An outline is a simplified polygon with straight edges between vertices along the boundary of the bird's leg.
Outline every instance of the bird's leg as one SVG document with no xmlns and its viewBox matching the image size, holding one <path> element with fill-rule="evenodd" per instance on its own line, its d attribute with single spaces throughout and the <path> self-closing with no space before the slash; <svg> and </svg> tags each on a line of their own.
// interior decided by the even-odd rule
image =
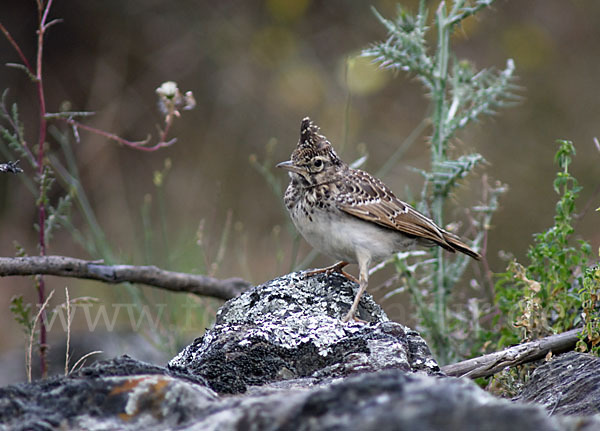
<svg viewBox="0 0 600 431">
<path fill-rule="evenodd" d="M 329 275 L 333 273 L 338 273 L 342 275 L 348 279 L 356 283 L 360 282 L 353 276 L 344 271 L 343 272 L 343 268 L 349 264 L 348 262 L 344 261 L 340 261 L 333 265 L 323 268 L 313 270 L 305 273 L 305 276 L 308 277 L 318 274 L 323 273 Z"/>
<path fill-rule="evenodd" d="M 344 323 L 349 321 L 350 319 L 359 320 L 355 316 L 360 300 L 368 285 L 368 269 L 371 258 L 358 256 L 360 274 L 359 277 L 359 289 L 355 297 L 352 305 L 349 311 L 343 319 Z"/>
</svg>

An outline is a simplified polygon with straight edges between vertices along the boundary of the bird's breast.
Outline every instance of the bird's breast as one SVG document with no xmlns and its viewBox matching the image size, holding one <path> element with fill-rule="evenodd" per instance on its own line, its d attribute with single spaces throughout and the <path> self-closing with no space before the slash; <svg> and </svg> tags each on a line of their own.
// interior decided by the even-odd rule
<svg viewBox="0 0 600 431">
<path fill-rule="evenodd" d="M 289 209 L 290 215 L 297 229 L 309 244 L 322 253 L 336 259 L 356 263 L 359 250 L 364 254 L 368 254 L 373 262 L 381 261 L 396 252 L 411 246 L 415 241 L 395 231 L 381 227 L 374 223 L 365 221 L 350 215 L 338 209 L 333 201 L 327 202 L 312 194 L 307 194 L 298 198 Z"/>
</svg>

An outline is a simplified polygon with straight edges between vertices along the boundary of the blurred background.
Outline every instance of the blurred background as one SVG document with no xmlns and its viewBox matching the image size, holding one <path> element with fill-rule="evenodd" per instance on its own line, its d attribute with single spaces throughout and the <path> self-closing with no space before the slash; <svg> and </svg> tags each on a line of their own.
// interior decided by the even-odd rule
<svg viewBox="0 0 600 431">
<path fill-rule="evenodd" d="M 371 43 L 386 38 L 386 31 L 369 9 L 373 6 L 388 19 L 396 17 L 396 1 L 224 0 L 219 1 L 107 0 L 100 2 L 55 1 L 50 17 L 64 20 L 49 30 L 44 51 L 44 81 L 49 113 L 63 109 L 95 111 L 85 123 L 132 140 L 144 139 L 150 132 L 156 140 L 162 120 L 154 90 L 165 81 L 176 81 L 182 91 L 193 91 L 198 106 L 175 120 L 170 136 L 177 137 L 177 144 L 151 153 L 137 151 L 80 130 L 81 142 L 70 141 L 85 193 L 105 239 L 95 254 L 89 245 L 90 228 L 75 205 L 70 221 L 73 227 L 55 232 L 47 253 L 93 259 L 110 256 L 118 263 L 151 264 L 172 270 L 210 274 L 220 278 L 238 276 L 258 284 L 290 271 L 296 265 L 318 266 L 333 263 L 322 255 L 308 263 L 310 247 L 301 240 L 296 254 L 294 236 L 279 193 L 287 184 L 286 173 L 274 170 L 273 165 L 288 158 L 297 141 L 301 118 L 309 114 L 347 162 L 368 154 L 364 169 L 376 173 L 428 114 L 428 101 L 420 84 L 409 76 L 381 71 L 357 54 Z M 533 234 L 551 226 L 557 195 L 553 192 L 555 139 L 573 139 L 578 153 L 571 170 L 583 188 L 578 204 L 576 235 L 599 247 L 600 159 L 592 139 L 600 134 L 600 2 L 593 0 L 532 0 L 525 2 L 498 0 L 493 7 L 468 20 L 451 41 L 458 57 L 471 60 L 478 68 L 504 68 L 509 57 L 515 60 L 522 102 L 461 131 L 455 141 L 457 154 L 478 151 L 490 163 L 466 180 L 447 211 L 446 220 L 465 221 L 463 207 L 481 199 L 481 173 L 508 185 L 488 239 L 487 254 L 492 271 L 503 272 L 507 265 L 501 254 L 513 254 L 522 264 Z M 148 288 L 118 287 L 91 282 L 46 277 L 48 290 L 56 289 L 53 306 L 63 303 L 65 286 L 73 297 L 95 297 L 98 302 L 84 302 L 73 326 L 74 340 L 82 342 L 73 354 L 78 357 L 92 350 L 104 350 L 108 356 L 130 352 L 140 344 L 139 358 L 163 363 L 210 324 L 220 301 L 169 294 Z M 35 198 L 18 175 L 0 175 L 0 256 L 15 256 L 15 241 L 31 255 L 38 254 Z M 19 294 L 32 303 L 37 297 L 30 278 L 0 278 L 0 353 L 15 366 L 1 366 L 4 382 L 16 380 L 23 364 L 25 335 L 9 311 L 10 298 Z M 423 180 L 411 167 L 429 169 L 427 127 L 382 179 L 403 199 L 419 196 Z M 37 14 L 34 1 L 5 0 L 0 3 L 0 20 L 33 63 L 35 55 Z M 9 88 L 8 103 L 17 102 L 28 142 L 37 141 L 37 102 L 34 86 L 20 70 L 1 66 L 0 91 Z M 381 273 L 370 286 L 392 318 L 413 325 L 410 305 L 402 295 L 382 299 L 387 290 L 399 287 L 385 282 L 391 274 Z M 52 352 L 64 356 L 64 330 L 58 323 L 51 328 Z M 0 63 L 20 62 L 10 44 L 0 36 Z M 53 187 L 50 200 L 55 204 L 65 191 L 59 180 Z M 49 152 L 64 158 L 51 135 Z M 68 136 L 69 129 L 58 123 L 53 133 Z M 416 11 L 417 1 L 402 0 L 402 5 Z M 23 160 L 24 176 L 33 178 L 34 172 Z M 142 322 L 140 304 L 151 320 Z M 469 281 L 465 280 L 465 296 L 469 296 Z M 182 307 L 189 311 L 182 322 Z"/>
</svg>

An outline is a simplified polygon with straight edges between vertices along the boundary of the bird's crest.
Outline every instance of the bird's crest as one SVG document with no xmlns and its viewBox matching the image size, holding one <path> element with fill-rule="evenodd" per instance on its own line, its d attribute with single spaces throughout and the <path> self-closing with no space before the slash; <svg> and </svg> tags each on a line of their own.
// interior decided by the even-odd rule
<svg viewBox="0 0 600 431">
<path fill-rule="evenodd" d="M 305 160 L 309 160 L 317 156 L 323 155 L 328 156 L 332 159 L 336 159 L 338 158 L 331 144 L 327 139 L 327 138 L 319 133 L 320 129 L 309 117 L 306 117 L 301 121 L 300 136 L 297 146 L 292 155 L 292 160 L 296 161 Z"/>
</svg>

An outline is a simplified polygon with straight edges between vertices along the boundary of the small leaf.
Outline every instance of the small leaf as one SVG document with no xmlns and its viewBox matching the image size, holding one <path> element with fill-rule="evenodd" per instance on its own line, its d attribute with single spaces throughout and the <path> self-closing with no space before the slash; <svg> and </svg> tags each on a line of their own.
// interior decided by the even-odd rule
<svg viewBox="0 0 600 431">
<path fill-rule="evenodd" d="M 22 328 L 26 334 L 30 334 L 33 325 L 32 321 L 31 312 L 31 304 L 24 302 L 23 296 L 20 295 L 11 297 L 9 309 L 13 314 L 15 320 Z"/>
</svg>

